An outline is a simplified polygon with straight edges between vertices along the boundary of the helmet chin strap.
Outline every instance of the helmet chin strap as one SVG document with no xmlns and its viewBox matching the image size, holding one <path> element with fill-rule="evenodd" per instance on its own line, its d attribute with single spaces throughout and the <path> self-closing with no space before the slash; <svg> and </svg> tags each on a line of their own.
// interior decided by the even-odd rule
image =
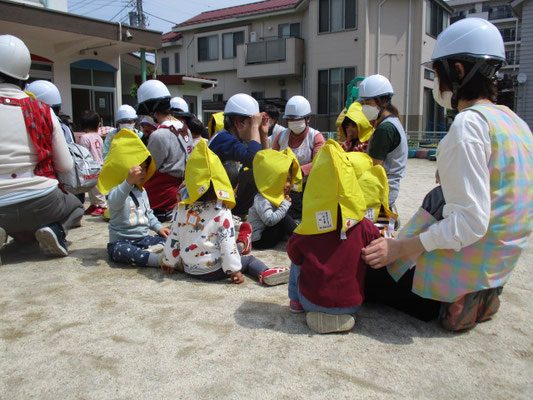
<svg viewBox="0 0 533 400">
<path fill-rule="evenodd" d="M 448 79 L 452 81 L 452 98 L 451 100 L 452 108 L 457 111 L 458 109 L 458 92 L 460 88 L 461 88 L 472 79 L 475 74 L 483 64 L 483 61 L 477 61 L 467 75 L 463 78 L 461 82 L 459 82 L 451 77 L 451 70 L 446 59 L 445 62 L 442 62 L 443 65 L 448 78 Z"/>
</svg>

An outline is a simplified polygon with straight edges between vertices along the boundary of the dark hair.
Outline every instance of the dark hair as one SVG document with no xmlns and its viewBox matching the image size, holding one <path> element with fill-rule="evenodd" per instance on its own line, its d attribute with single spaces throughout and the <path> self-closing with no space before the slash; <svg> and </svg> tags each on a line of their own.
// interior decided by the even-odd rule
<svg viewBox="0 0 533 400">
<path fill-rule="evenodd" d="M 353 125 L 357 127 L 357 125 L 354 121 L 347 117 L 345 117 L 342 122 L 341 126 L 345 133 L 349 125 Z"/>
<path fill-rule="evenodd" d="M 250 117 L 248 117 L 239 115 L 229 115 L 224 117 L 224 128 L 226 131 L 230 131 L 234 125 L 234 121 L 238 121 L 241 122 L 245 120 Z"/>
<path fill-rule="evenodd" d="M 137 112 L 143 114 L 150 115 L 156 112 L 159 112 L 165 115 L 170 115 L 170 98 L 164 98 L 160 99 L 156 99 L 148 100 L 143 103 L 139 104 L 137 108 Z"/>
<path fill-rule="evenodd" d="M 207 132 L 202 122 L 197 118 L 191 118 L 187 123 L 187 125 L 189 129 L 193 135 L 200 135 L 204 138 L 207 138 L 208 136 Z"/>
<path fill-rule="evenodd" d="M 197 200 L 197 201 L 201 201 L 205 202 L 210 201 L 215 201 L 219 198 L 216 195 L 212 182 L 211 182 L 210 186 L 207 191 L 202 194 Z"/>
<path fill-rule="evenodd" d="M 498 92 L 497 87 L 493 80 L 486 77 L 479 72 L 475 72 L 472 78 L 457 90 L 457 102 L 459 99 L 468 100 L 475 100 L 481 98 L 486 98 L 496 103 Z M 474 65 L 473 63 L 462 60 L 446 59 L 433 62 L 433 67 L 439 79 L 439 88 L 442 92 L 446 90 L 452 90 L 454 82 L 461 83 L 455 67 L 455 63 L 461 63 L 464 67 L 465 77 L 470 72 Z M 446 61 L 451 77 L 446 72 L 445 63 Z"/>
<path fill-rule="evenodd" d="M 149 156 L 140 164 L 146 163 L 148 169 L 149 165 L 150 166 L 152 159 L 152 158 L 153 157 Z"/>
<path fill-rule="evenodd" d="M 380 96 L 376 98 L 376 103 L 377 101 L 378 105 L 382 107 L 393 115 L 398 118 L 400 118 L 399 110 L 391 103 L 391 97 L 390 95 L 386 95 L 384 96 Z M 387 104 L 383 105 L 384 101 Z"/>
<path fill-rule="evenodd" d="M 100 123 L 100 117 L 98 113 L 96 111 L 92 110 L 85 110 L 80 117 L 80 125 L 82 130 L 88 130 L 97 131 Z"/>
<path fill-rule="evenodd" d="M 262 110 L 260 111 L 266 112 L 270 118 L 277 120 L 278 120 L 280 116 L 280 112 L 278 108 L 274 105 L 270 104 L 265 104 L 262 108 Z"/>
<path fill-rule="evenodd" d="M 0 74 L 0 82 L 2 82 L 3 80 L 4 83 L 13 84 L 17 86 L 22 90 L 25 84 L 25 81 L 23 81 L 17 78 L 14 78 L 5 74 L 1 73 Z"/>
</svg>

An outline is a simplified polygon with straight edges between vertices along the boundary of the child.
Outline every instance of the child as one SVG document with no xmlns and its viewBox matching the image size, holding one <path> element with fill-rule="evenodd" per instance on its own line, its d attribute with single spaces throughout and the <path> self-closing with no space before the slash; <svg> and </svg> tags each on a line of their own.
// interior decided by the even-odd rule
<svg viewBox="0 0 533 400">
<path fill-rule="evenodd" d="M 109 192 L 109 207 L 110 213 L 108 255 L 113 262 L 132 264 L 138 267 L 159 267 L 157 248 L 161 252 L 169 232 L 169 228 L 164 228 L 154 215 L 150 207 L 148 197 L 142 185 L 152 176 L 155 170 L 155 166 L 150 154 L 141 140 L 136 134 L 128 130 L 122 130 L 114 138 L 99 178 L 98 187 L 103 193 Z M 149 236 L 149 228 L 156 232 L 160 236 Z"/>
<path fill-rule="evenodd" d="M 302 177 L 301 170 L 297 159 L 289 148 L 281 152 L 273 150 L 263 150 L 257 153 L 253 162 L 253 169 L 254 177 L 259 193 L 255 196 L 253 206 L 249 209 L 248 221 L 252 227 L 252 237 L 253 247 L 257 249 L 267 249 L 273 247 L 286 236 L 291 236 L 297 225 L 295 221 L 288 213 L 291 203 L 290 190 L 300 191 Z"/>
<path fill-rule="evenodd" d="M 100 124 L 100 116 L 95 111 L 89 110 L 85 110 L 80 119 L 81 128 L 85 133 L 79 138 L 79 144 L 87 148 L 91 153 L 95 160 L 103 164 L 103 141 L 98 131 Z M 103 215 L 107 207 L 105 196 L 95 187 L 89 191 L 89 196 L 91 205 L 85 210 L 85 215 Z"/>
<path fill-rule="evenodd" d="M 234 194 L 227 174 L 219 158 L 209 149 L 204 141 L 200 141 L 193 151 L 186 167 L 185 174 L 186 192 L 174 213 L 171 232 L 166 244 L 162 261 L 162 269 L 169 274 L 177 269 L 204 281 L 222 280 L 230 277 L 231 281 L 238 284 L 244 281 L 243 273 L 248 273 L 266 285 L 274 285 L 288 282 L 289 268 L 280 268 L 270 269 L 262 262 L 252 256 L 241 256 L 235 239 L 231 209 L 235 204 Z"/>
<path fill-rule="evenodd" d="M 371 124 L 362 112 L 362 105 L 357 102 L 353 102 L 348 109 L 349 110 L 344 109 L 339 116 L 336 123 L 342 148 L 347 152 L 366 152 L 370 138 L 374 130 Z"/>
<path fill-rule="evenodd" d="M 356 313 L 363 301 L 364 282 L 366 265 L 361 258 L 361 249 L 379 236 L 379 231 L 365 216 L 366 204 L 352 167 L 340 145 L 332 140 L 328 140 L 315 159 L 308 181 L 303 200 L 303 220 L 294 232 L 287 245 L 288 255 L 292 262 L 289 283 L 290 310 L 294 312 L 307 312 L 306 319 L 309 328 L 319 333 L 341 332 L 350 330 L 354 326 Z"/>
</svg>

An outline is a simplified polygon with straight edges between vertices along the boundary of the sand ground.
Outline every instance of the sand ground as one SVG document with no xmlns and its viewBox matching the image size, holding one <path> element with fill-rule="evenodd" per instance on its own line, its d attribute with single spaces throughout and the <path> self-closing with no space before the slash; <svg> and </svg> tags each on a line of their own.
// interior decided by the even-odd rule
<svg viewBox="0 0 533 400">
<path fill-rule="evenodd" d="M 424 323 L 386 307 L 363 305 L 353 330 L 346 335 L 314 335 L 306 326 L 304 316 L 291 314 L 288 309 L 287 286 L 263 287 L 249 277 L 241 286 L 228 283 L 201 283 L 181 275 L 167 276 L 157 269 L 140 269 L 116 265 L 107 260 L 105 249 L 108 236 L 106 223 L 96 217 L 86 217 L 81 228 L 70 231 L 70 256 L 62 259 L 47 259 L 34 249 L 10 243 L 1 252 L 3 264 L 0 269 L 0 399 L 183 399 L 189 398 L 258 399 L 359 398 L 372 399 L 533 399 L 533 326 L 532 322 L 533 250 L 529 244 L 502 295 L 502 306 L 495 318 L 464 334 L 451 334 L 440 329 L 435 322 Z M 398 203 L 400 214 L 406 221 L 420 205 L 425 193 L 434 186 L 434 162 L 411 158 Z M 270 266 L 289 265 L 283 244 L 274 250 L 253 252 Z"/>
</svg>

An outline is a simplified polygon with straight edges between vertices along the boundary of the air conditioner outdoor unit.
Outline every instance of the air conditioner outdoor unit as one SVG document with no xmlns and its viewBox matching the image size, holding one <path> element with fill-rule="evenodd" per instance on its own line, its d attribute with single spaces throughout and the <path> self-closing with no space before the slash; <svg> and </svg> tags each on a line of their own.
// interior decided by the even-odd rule
<svg viewBox="0 0 533 400">
<path fill-rule="evenodd" d="M 250 32 L 250 42 L 255 43 L 253 42 L 257 42 L 257 32 Z"/>
</svg>

